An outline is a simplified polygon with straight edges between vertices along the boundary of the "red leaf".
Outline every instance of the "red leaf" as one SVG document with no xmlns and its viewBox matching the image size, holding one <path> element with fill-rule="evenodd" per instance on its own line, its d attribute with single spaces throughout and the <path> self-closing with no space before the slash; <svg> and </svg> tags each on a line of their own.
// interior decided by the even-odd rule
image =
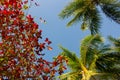
<svg viewBox="0 0 120 80">
<path fill-rule="evenodd" d="M 33 23 L 33 26 L 36 30 L 38 28 L 38 24 L 37 23 Z"/>
<path fill-rule="evenodd" d="M 59 63 L 55 61 L 51 64 L 53 64 L 53 67 L 57 66 L 58 64 Z"/>
<path fill-rule="evenodd" d="M 43 70 L 45 73 L 49 73 L 50 71 L 51 70 L 47 67 L 44 67 Z"/>
<path fill-rule="evenodd" d="M 41 6 L 39 4 L 35 2 L 36 7 L 37 6 Z"/>
<path fill-rule="evenodd" d="M 52 43 L 51 41 L 48 40 L 50 39 L 46 38 L 45 41 L 48 45 Z"/>
<path fill-rule="evenodd" d="M 40 49 L 41 52 L 45 47 L 45 43 L 40 43 L 39 47 Z"/>
<path fill-rule="evenodd" d="M 51 51 L 52 49 L 52 47 L 48 46 L 47 45 L 47 49 Z"/>
</svg>

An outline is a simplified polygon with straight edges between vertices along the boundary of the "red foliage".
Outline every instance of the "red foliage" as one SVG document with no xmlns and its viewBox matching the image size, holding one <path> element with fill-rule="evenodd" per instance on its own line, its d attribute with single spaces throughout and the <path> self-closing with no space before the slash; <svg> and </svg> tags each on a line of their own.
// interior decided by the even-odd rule
<svg viewBox="0 0 120 80">
<path fill-rule="evenodd" d="M 45 49 L 51 50 L 53 49 L 49 46 L 51 43 L 51 42 L 47 37 L 44 42 L 39 42 L 42 37 L 42 30 L 40 30 L 38 29 L 39 25 L 35 22 L 31 15 L 26 15 L 23 11 L 27 9 L 28 2 L 29 4 L 28 0 L 1 0 L 0 3 L 0 34 L 1 38 L 0 45 L 0 78 L 4 78 L 5 77 L 9 79 L 10 80 L 20 79 L 24 80 L 29 78 L 33 79 L 42 80 L 50 80 L 54 77 L 56 72 L 57 72 L 60 74 L 66 69 L 63 65 L 65 61 L 65 59 L 63 56 L 59 56 L 52 62 L 46 61 L 48 60 L 43 59 L 44 54 L 41 52 Z M 56 67 L 59 66 L 59 69 L 57 70 L 56 71 Z M 38 5 L 35 1 L 35 5 L 38 6 Z M 32 0 L 31 0 L 32 2 L 34 1 Z"/>
</svg>

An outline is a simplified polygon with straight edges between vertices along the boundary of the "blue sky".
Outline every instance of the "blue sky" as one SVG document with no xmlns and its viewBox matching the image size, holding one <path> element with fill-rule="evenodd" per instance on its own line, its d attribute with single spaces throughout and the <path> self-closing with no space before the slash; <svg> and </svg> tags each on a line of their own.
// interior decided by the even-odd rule
<svg viewBox="0 0 120 80">
<path fill-rule="evenodd" d="M 58 15 L 61 11 L 71 0 L 38 0 L 38 3 L 41 5 L 38 7 L 32 7 L 29 12 L 34 17 L 35 17 L 36 22 L 39 24 L 41 30 L 42 28 L 43 32 L 43 37 L 48 37 L 52 42 L 51 47 L 52 45 L 53 49 L 52 51 L 45 51 L 46 55 L 45 57 L 49 60 L 52 60 L 52 57 L 57 56 L 61 51 L 58 46 L 58 45 L 62 45 L 63 47 L 67 48 L 72 51 L 77 53 L 78 55 L 79 53 L 80 42 L 85 36 L 90 34 L 89 30 L 85 31 L 81 31 L 80 29 L 80 25 L 79 23 L 75 25 L 74 25 L 71 27 L 67 28 L 66 25 L 69 20 L 70 19 L 62 20 L 60 19 Z M 120 37 L 120 25 L 119 25 L 111 20 L 109 20 L 106 16 L 101 13 L 102 15 L 103 20 L 102 22 L 100 31 L 102 36 L 105 37 L 109 36 L 110 35 L 117 38 L 118 37 Z M 47 24 L 44 24 L 40 23 L 39 17 L 41 17 L 47 21 Z M 107 39 L 106 42 L 108 42 Z"/>
</svg>

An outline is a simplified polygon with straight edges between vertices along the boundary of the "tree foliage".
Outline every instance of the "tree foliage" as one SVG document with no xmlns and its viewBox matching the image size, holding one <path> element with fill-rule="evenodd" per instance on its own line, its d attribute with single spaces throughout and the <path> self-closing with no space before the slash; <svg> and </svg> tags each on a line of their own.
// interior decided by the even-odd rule
<svg viewBox="0 0 120 80">
<path fill-rule="evenodd" d="M 67 25 L 68 27 L 79 22 L 81 23 L 81 29 L 84 30 L 89 29 L 92 35 L 86 37 L 81 41 L 80 50 L 80 57 L 79 57 L 73 52 L 72 52 L 65 48 L 61 47 L 62 51 L 63 51 L 62 54 L 64 57 L 68 59 L 68 66 L 70 67 L 71 71 L 60 76 L 59 75 L 60 79 L 65 80 L 94 80 L 98 79 L 103 80 L 103 79 L 107 80 L 110 79 L 115 80 L 120 78 L 120 59 L 119 61 L 120 55 L 120 40 L 112 37 L 109 37 L 110 41 L 114 44 L 106 45 L 102 42 L 102 40 L 101 36 L 97 35 L 101 26 L 101 16 L 100 12 L 102 12 L 109 18 L 119 24 L 120 24 L 120 0 L 72 0 L 61 12 L 59 15 L 61 19 L 71 18 Z"/>
<path fill-rule="evenodd" d="M 35 3 L 36 7 L 37 6 L 39 5 L 35 2 L 36 1 L 30 0 L 30 2 L 27 0 L 0 0 L 0 41 L 0 78 L 5 79 L 5 78 L 11 80 L 25 80 L 29 78 L 33 79 L 42 80 L 50 80 L 54 78 L 56 72 L 58 72 L 60 75 L 65 69 L 65 68 L 62 64 L 65 62 L 64 57 L 60 56 L 56 57 L 56 59 L 52 62 L 50 62 L 44 59 L 43 56 L 44 56 L 43 51 L 45 49 L 51 50 L 52 48 L 50 47 L 51 41 L 47 38 L 43 38 L 42 35 L 42 30 L 37 28 L 39 28 L 39 25 L 35 22 L 33 17 L 29 14 L 27 13 L 26 15 L 25 10 L 28 10 L 29 6 L 30 8 L 29 3 Z M 58 66 L 58 70 L 57 68 L 54 68 Z"/>
<path fill-rule="evenodd" d="M 67 73 L 63 74 L 60 77 L 59 75 L 60 79 L 65 80 L 63 79 L 70 80 L 89 80 L 100 79 L 100 80 L 104 79 L 108 80 L 109 79 L 117 79 L 119 78 L 120 70 L 120 62 L 119 57 L 120 59 L 120 54 L 119 54 L 120 52 L 114 52 L 116 51 L 112 52 L 111 50 L 112 50 L 111 46 L 107 45 L 104 45 L 103 42 L 103 38 L 102 40 L 101 36 L 97 35 L 91 36 L 91 35 L 86 37 L 81 41 L 80 50 L 80 57 L 77 57 L 77 54 L 73 53 L 75 52 L 72 52 L 65 48 L 61 47 L 61 49 L 64 51 L 60 54 L 64 56 L 68 59 L 68 67 L 69 67 L 71 71 Z"/>
<path fill-rule="evenodd" d="M 91 34 L 95 34 L 99 32 L 100 25 L 101 23 L 101 19 L 100 10 L 102 10 L 103 14 L 104 12 L 106 16 L 114 21 L 119 24 L 120 24 L 120 1 L 118 0 L 72 0 L 61 12 L 59 15 L 61 19 L 62 18 L 63 19 L 71 17 L 72 19 L 68 22 L 67 26 L 70 26 L 74 24 L 74 23 L 81 22 L 82 24 L 81 23 L 81 28 L 82 30 L 89 29 L 91 32 Z"/>
</svg>

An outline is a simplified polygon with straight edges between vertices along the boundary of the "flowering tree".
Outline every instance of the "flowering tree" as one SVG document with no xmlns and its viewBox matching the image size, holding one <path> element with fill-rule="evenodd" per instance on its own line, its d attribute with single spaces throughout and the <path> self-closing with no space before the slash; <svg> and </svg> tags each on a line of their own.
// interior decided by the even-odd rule
<svg viewBox="0 0 120 80">
<path fill-rule="evenodd" d="M 45 49 L 51 50 L 52 48 L 50 47 L 51 41 L 47 38 L 42 38 L 42 30 L 40 30 L 38 29 L 39 25 L 35 22 L 31 15 L 25 14 L 25 12 L 24 11 L 30 7 L 26 5 L 30 4 L 28 0 L 0 0 L 0 41 L 0 77 L 1 79 L 5 79 L 5 78 L 14 80 L 15 79 L 22 80 L 30 78 L 32 79 L 43 80 L 50 80 L 54 78 L 56 72 L 58 72 L 60 75 L 66 69 L 64 65 L 63 67 L 63 63 L 67 61 L 65 59 L 64 57 L 59 55 L 53 62 L 50 62 L 44 59 L 43 58 L 44 54 L 41 52 Z M 30 2 L 34 2 L 35 1 L 31 0 Z M 39 4 L 35 3 L 36 6 L 39 6 L 37 5 Z M 45 39 L 44 41 L 41 39 Z M 57 67 L 58 69 L 54 68 Z"/>
</svg>

